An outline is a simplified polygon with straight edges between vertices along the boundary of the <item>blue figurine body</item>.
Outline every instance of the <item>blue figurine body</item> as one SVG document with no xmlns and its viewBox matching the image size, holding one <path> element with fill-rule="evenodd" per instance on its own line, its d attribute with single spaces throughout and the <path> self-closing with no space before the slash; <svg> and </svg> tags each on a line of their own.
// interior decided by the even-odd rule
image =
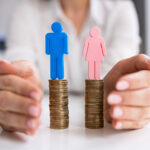
<svg viewBox="0 0 150 150">
<path fill-rule="evenodd" d="M 63 30 L 63 28 L 61 24 L 58 22 L 54 22 L 51 27 L 53 33 L 47 33 L 46 36 L 46 54 L 49 55 L 50 55 L 50 67 L 51 79 L 53 79 L 53 80 L 57 78 L 60 79 L 64 79 L 64 54 L 68 54 L 68 37 L 66 33 L 61 31 Z"/>
</svg>

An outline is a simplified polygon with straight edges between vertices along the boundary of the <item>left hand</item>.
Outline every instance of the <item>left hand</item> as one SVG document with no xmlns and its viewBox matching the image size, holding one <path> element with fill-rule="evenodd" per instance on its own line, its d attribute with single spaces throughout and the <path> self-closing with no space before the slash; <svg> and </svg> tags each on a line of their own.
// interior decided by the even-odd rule
<svg viewBox="0 0 150 150">
<path fill-rule="evenodd" d="M 0 126 L 7 131 L 16 132 L 21 132 L 26 134 L 33 135 L 37 130 L 40 124 L 41 105 L 41 101 L 43 96 L 43 90 L 41 81 L 39 76 L 31 62 L 27 61 L 20 61 L 10 62 L 2 60 L 0 62 Z"/>
<path fill-rule="evenodd" d="M 116 64 L 104 79 L 105 87 L 104 89 L 105 93 L 105 117 L 108 122 L 112 122 L 113 127 L 116 129 L 137 129 L 142 128 L 150 122 L 150 58 L 142 54 L 135 56 L 128 59 L 123 60 Z"/>
</svg>

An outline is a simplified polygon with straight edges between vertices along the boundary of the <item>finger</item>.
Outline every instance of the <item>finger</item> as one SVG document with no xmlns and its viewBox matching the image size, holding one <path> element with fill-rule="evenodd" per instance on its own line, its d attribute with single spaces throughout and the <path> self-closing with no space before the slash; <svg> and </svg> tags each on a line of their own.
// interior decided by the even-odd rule
<svg viewBox="0 0 150 150">
<path fill-rule="evenodd" d="M 0 63 L 0 74 L 11 74 L 16 75 L 21 77 L 30 79 L 30 81 L 31 81 L 37 85 L 42 89 L 43 89 L 42 84 L 34 67 L 29 61 L 15 61 L 11 63 L 7 62 L 8 61 L 1 60 Z"/>
<path fill-rule="evenodd" d="M 104 87 L 107 88 L 107 92 L 108 90 L 110 91 L 115 89 L 115 86 L 117 81 L 121 76 L 132 73 L 143 70 L 150 70 L 150 58 L 145 55 L 141 54 L 140 53 L 139 55 L 126 59 L 119 61 L 111 70 L 105 77 L 104 79 L 105 85 L 110 85 L 112 85 L 108 87 L 106 86 Z"/>
<path fill-rule="evenodd" d="M 5 60 L 0 60 L 0 74 L 7 74 L 9 73 L 12 74 L 10 73 L 14 74 L 15 72 L 15 68 L 9 61 Z"/>
<path fill-rule="evenodd" d="M 110 123 L 112 122 L 112 117 L 110 115 L 110 111 L 109 113 L 110 109 L 110 106 L 108 107 L 107 108 L 105 104 L 104 106 L 104 117 L 107 122 Z M 108 106 L 108 105 L 107 104 L 107 106 Z"/>
<path fill-rule="evenodd" d="M 7 90 L 12 91 L 16 93 L 20 94 L 24 96 L 31 97 L 33 99 L 37 100 L 41 100 L 42 98 L 42 94 L 41 90 L 27 80 L 25 80 L 25 79 L 15 75 L 0 75 L 0 90 Z"/>
<path fill-rule="evenodd" d="M 36 71 L 32 63 L 28 61 L 24 60 L 22 61 L 16 61 L 12 62 L 12 64 L 15 68 L 16 70 L 16 74 L 20 76 L 25 77 L 25 78 L 33 75 Z"/>
<path fill-rule="evenodd" d="M 123 91 L 119 92 L 117 91 L 113 92 L 108 95 L 108 99 L 107 100 L 108 104 L 112 105 L 116 104 L 120 104 L 128 106 L 150 106 L 150 88 L 146 88 L 144 89 L 135 90 L 129 91 Z"/>
<path fill-rule="evenodd" d="M 14 93 L 7 91 L 0 91 L 0 110 L 12 112 L 23 114 L 34 117 L 39 117 L 41 113 L 41 108 L 40 104 L 36 101 L 33 101 L 33 100 L 23 96 L 18 95 Z"/>
<path fill-rule="evenodd" d="M 41 124 L 39 119 L 38 121 L 37 119 L 37 127 L 35 129 L 25 130 L 27 129 L 23 129 L 19 128 L 21 129 L 17 128 L 16 130 L 16 127 L 13 127 L 8 125 L 6 126 L 5 124 L 5 126 L 1 124 L 0 126 L 6 131 L 9 132 L 20 132 L 24 133 L 28 135 L 34 135 L 36 130 L 40 125 Z"/>
<path fill-rule="evenodd" d="M 150 119 L 150 107 L 133 107 L 125 106 L 119 105 L 121 106 L 113 106 L 110 108 L 110 112 L 109 112 L 111 117 L 113 118 L 111 119 L 127 120 L 137 121 L 139 120 Z"/>
<path fill-rule="evenodd" d="M 137 121 L 123 120 L 113 120 L 112 125 L 115 129 L 119 130 L 124 129 L 138 129 L 142 128 L 150 122 L 150 119 L 146 119 L 141 121 Z"/>
<path fill-rule="evenodd" d="M 150 70 L 150 58 L 147 56 L 143 54 L 139 54 L 139 55 L 126 59 L 123 60 L 119 62 L 119 65 L 118 63 L 117 67 L 121 72 L 121 74 L 134 73 L 132 72 L 143 70 Z"/>
<path fill-rule="evenodd" d="M 0 60 L 0 69 L 1 67 L 0 72 L 0 74 L 13 74 L 18 75 L 22 77 L 26 77 L 32 75 L 33 73 L 33 71 L 32 64 L 27 61 L 16 61 L 11 63 L 5 60 Z"/>
<path fill-rule="evenodd" d="M 0 109 L 0 124 L 7 129 L 11 131 L 27 132 L 31 132 L 31 133 L 35 130 L 36 130 L 39 125 L 39 119 L 30 118 L 24 115 L 21 115 L 16 113 L 1 111 Z"/>
<path fill-rule="evenodd" d="M 116 85 L 116 89 L 119 90 L 131 90 L 136 89 L 145 88 L 150 86 L 150 71 L 148 71 L 144 70 L 146 71 L 141 71 L 127 75 L 124 76 L 119 79 Z"/>
<path fill-rule="evenodd" d="M 31 62 L 27 61 L 23 60 L 25 61 L 16 61 L 12 62 L 13 65 L 16 69 L 16 73 L 17 75 L 28 79 L 33 83 L 37 85 L 37 86 L 43 90 L 43 86 L 38 74 L 37 71 Z"/>
</svg>

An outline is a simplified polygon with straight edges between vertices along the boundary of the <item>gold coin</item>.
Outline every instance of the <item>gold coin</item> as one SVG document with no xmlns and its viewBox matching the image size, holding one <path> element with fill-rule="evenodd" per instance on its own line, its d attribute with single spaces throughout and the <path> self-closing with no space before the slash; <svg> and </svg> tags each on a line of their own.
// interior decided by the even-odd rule
<svg viewBox="0 0 150 150">
<path fill-rule="evenodd" d="M 50 128 L 55 129 L 63 129 L 68 127 L 69 123 L 69 118 L 68 101 L 68 84 L 67 80 L 49 80 L 50 97 L 50 102 L 49 106 L 50 110 Z"/>
<path fill-rule="evenodd" d="M 104 92 L 103 90 L 104 84 L 103 80 L 87 80 L 85 81 L 86 85 L 85 90 L 85 96 L 86 94 L 85 99 L 85 127 L 93 129 L 95 129 L 103 127 L 104 122 L 103 117 L 103 92 Z"/>
</svg>

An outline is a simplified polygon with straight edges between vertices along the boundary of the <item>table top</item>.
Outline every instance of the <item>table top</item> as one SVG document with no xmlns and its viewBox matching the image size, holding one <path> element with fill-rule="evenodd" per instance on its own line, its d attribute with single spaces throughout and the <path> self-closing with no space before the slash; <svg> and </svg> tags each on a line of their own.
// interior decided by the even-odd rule
<svg viewBox="0 0 150 150">
<path fill-rule="evenodd" d="M 49 129 L 49 101 L 48 96 L 45 96 L 42 103 L 42 107 L 43 109 L 41 117 L 42 122 L 37 132 L 34 136 L 28 136 L 23 134 L 17 133 L 9 133 L 4 131 L 0 128 L 0 150 L 57 150 L 101 150 L 99 149 L 106 150 L 131 150 L 135 149 L 138 150 L 143 150 L 150 149 L 150 125 L 147 126 L 143 129 L 137 130 L 121 131 L 117 131 L 113 129 L 111 125 L 105 123 L 105 128 L 101 129 L 86 129 L 84 126 L 84 96 L 69 96 L 69 109 L 70 123 L 68 129 L 60 130 Z"/>
</svg>

